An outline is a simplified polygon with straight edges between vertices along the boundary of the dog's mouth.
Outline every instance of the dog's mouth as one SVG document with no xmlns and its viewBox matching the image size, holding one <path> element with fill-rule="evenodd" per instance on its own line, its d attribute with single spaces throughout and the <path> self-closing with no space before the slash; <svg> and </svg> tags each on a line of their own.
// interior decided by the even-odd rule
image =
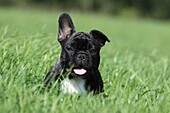
<svg viewBox="0 0 170 113">
<path fill-rule="evenodd" d="M 74 68 L 73 71 L 76 75 L 83 75 L 87 73 L 87 70 L 83 68 Z"/>
</svg>

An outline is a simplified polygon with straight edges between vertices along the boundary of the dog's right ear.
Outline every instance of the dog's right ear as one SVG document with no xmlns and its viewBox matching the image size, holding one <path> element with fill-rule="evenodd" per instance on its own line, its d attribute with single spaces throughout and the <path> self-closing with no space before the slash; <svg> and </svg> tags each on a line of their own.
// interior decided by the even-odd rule
<svg viewBox="0 0 170 113">
<path fill-rule="evenodd" d="M 68 37 L 74 33 L 75 31 L 74 25 L 71 18 L 67 13 L 64 13 L 60 15 L 58 22 L 59 26 L 58 24 L 58 41 L 61 42 Z"/>
<path fill-rule="evenodd" d="M 105 35 L 101 32 L 97 30 L 91 30 L 90 33 L 97 41 L 99 43 L 100 47 L 104 46 L 107 40 L 107 42 L 110 42 L 110 40 L 108 39 L 106 35 Z"/>
</svg>

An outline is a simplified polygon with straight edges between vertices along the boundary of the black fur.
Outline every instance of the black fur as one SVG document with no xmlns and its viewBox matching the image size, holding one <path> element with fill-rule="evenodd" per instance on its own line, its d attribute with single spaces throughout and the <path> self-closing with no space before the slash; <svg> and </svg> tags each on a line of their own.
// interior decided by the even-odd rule
<svg viewBox="0 0 170 113">
<path fill-rule="evenodd" d="M 103 92 L 103 82 L 100 73 L 98 69 L 100 61 L 100 48 L 104 46 L 106 41 L 110 42 L 109 41 L 109 39 L 101 32 L 97 30 L 93 30 L 89 33 L 81 32 L 76 32 L 75 29 L 74 25 L 71 18 L 68 14 L 64 13 L 59 18 L 58 23 L 59 21 L 58 41 L 60 42 L 61 46 L 62 49 L 60 58 L 50 70 L 46 76 L 44 80 L 46 86 L 51 83 L 52 83 L 52 80 L 57 80 L 61 78 L 61 74 L 65 74 L 71 67 L 76 68 L 83 68 L 87 70 L 87 72 L 82 76 L 75 74 L 72 70 L 69 75 L 69 79 L 74 79 L 74 77 L 81 77 L 86 80 L 86 88 L 89 92 L 93 91 L 95 94 L 98 93 Z"/>
</svg>

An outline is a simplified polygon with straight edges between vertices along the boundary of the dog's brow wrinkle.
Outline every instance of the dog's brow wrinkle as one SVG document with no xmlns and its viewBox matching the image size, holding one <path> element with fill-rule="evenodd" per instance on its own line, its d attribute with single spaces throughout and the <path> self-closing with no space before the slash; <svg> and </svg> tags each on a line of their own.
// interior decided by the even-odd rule
<svg viewBox="0 0 170 113">
<path fill-rule="evenodd" d="M 90 34 L 88 33 L 83 33 L 87 36 L 90 37 Z"/>
<path fill-rule="evenodd" d="M 88 33 L 80 32 L 79 32 L 74 35 L 72 36 L 76 37 L 80 36 L 81 37 L 85 36 L 89 38 L 91 37 Z"/>
</svg>

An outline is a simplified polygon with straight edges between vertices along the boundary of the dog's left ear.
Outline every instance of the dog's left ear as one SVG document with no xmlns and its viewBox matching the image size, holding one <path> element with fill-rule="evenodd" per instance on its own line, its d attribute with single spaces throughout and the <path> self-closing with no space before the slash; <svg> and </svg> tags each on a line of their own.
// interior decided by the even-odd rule
<svg viewBox="0 0 170 113">
<path fill-rule="evenodd" d="M 105 35 L 101 32 L 97 30 L 91 30 L 90 33 L 99 43 L 101 47 L 104 46 L 106 41 L 109 42 L 111 41 L 106 37 L 108 36 Z"/>
<path fill-rule="evenodd" d="M 75 28 L 71 18 L 69 15 L 70 14 L 64 13 L 60 15 L 58 22 L 59 26 L 58 24 L 58 41 L 61 42 L 67 38 L 75 32 Z"/>
</svg>

